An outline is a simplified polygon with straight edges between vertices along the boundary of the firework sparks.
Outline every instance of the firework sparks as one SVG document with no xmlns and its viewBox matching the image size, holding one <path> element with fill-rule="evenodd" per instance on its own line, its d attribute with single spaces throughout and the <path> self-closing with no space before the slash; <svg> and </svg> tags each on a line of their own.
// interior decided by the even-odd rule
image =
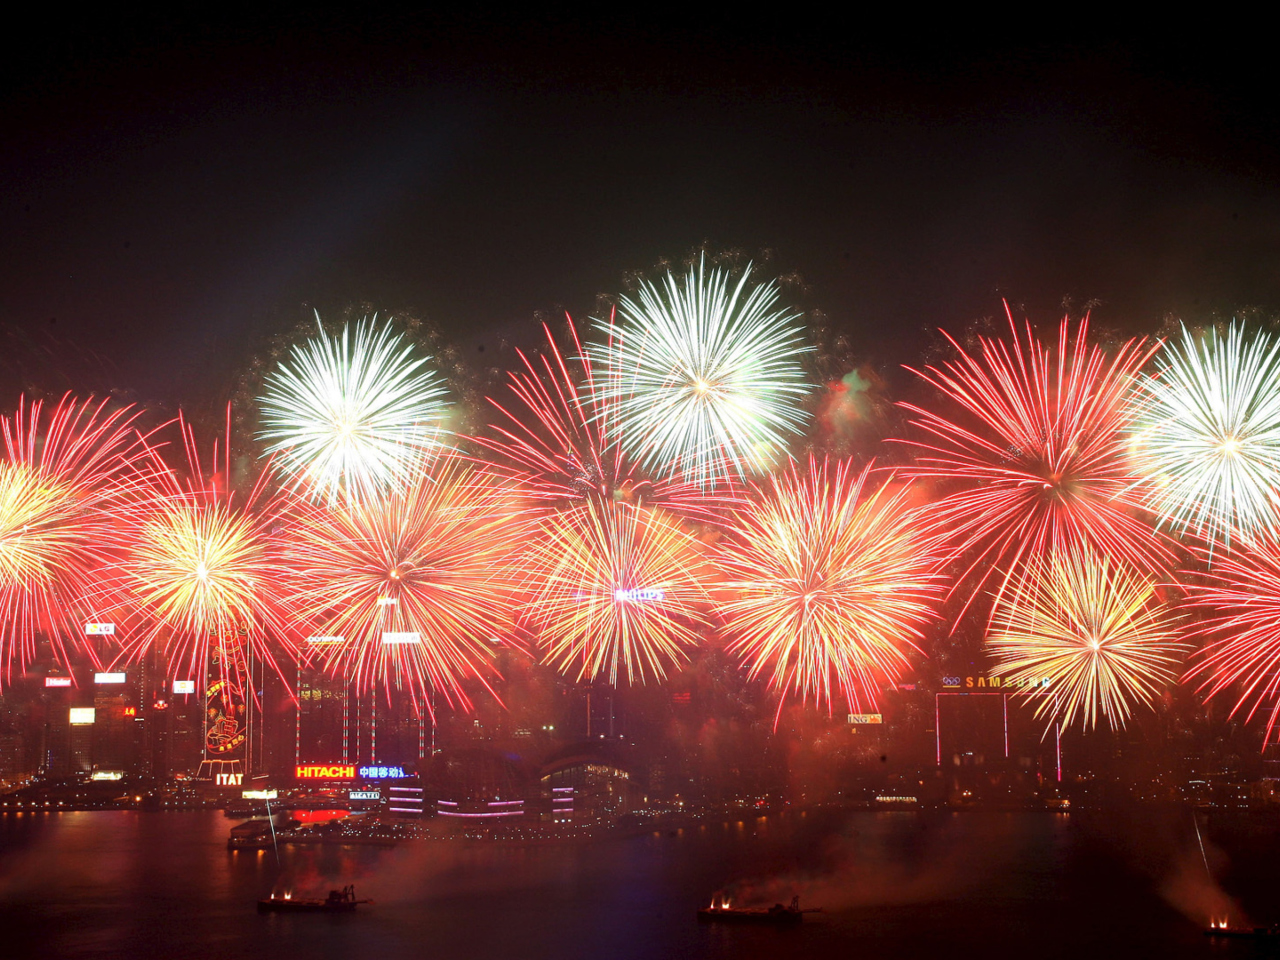
<svg viewBox="0 0 1280 960">
<path fill-rule="evenodd" d="M 1265 712 L 1267 740 L 1280 717 L 1280 535 L 1268 532 L 1248 544 L 1237 544 L 1230 553 L 1214 553 L 1211 571 L 1188 586 L 1190 608 L 1196 613 L 1197 624 L 1190 636 L 1211 638 L 1195 655 L 1195 663 L 1185 679 L 1201 678 L 1198 688 L 1208 699 L 1231 691 L 1236 698 L 1231 714 L 1244 710 L 1251 721 L 1260 709 Z M 1201 550 L 1202 559 L 1209 560 L 1209 550 Z"/>
<path fill-rule="evenodd" d="M 592 362 L 585 355 L 571 322 L 570 331 L 579 360 L 567 362 L 547 329 L 548 350 L 534 361 L 521 352 L 524 369 L 512 372 L 510 386 L 518 403 L 509 408 L 490 400 L 506 419 L 494 428 L 498 438 L 478 438 L 478 442 L 496 456 L 503 468 L 521 482 L 539 502 L 554 508 L 573 507 L 588 499 L 661 506 L 687 517 L 713 522 L 719 519 L 718 509 L 735 501 L 729 492 L 710 491 L 666 473 L 651 481 L 637 470 L 610 432 L 615 402 L 602 396 Z"/>
<path fill-rule="evenodd" d="M 344 502 L 310 509 L 291 535 L 290 557 L 295 573 L 288 590 L 289 600 L 321 636 L 339 638 L 324 650 L 331 669 L 342 671 L 359 688 L 407 689 L 420 705 L 433 690 L 465 708 L 471 703 L 461 684 L 470 677 L 485 680 L 493 654 L 492 642 L 513 636 L 514 614 L 510 556 L 525 530 L 525 516 L 509 488 L 487 472 L 462 463 L 452 454 L 424 460 L 410 484 L 378 500 Z"/>
<path fill-rule="evenodd" d="M 590 500 L 575 508 L 561 511 L 542 519 L 527 560 L 531 599 L 529 620 L 545 647 L 546 659 L 564 674 L 575 671 L 578 680 L 602 677 L 616 685 L 622 675 L 628 683 L 644 682 L 648 677 L 663 678 L 667 667 L 688 661 L 686 649 L 697 644 L 707 596 L 701 584 L 697 543 L 674 519 L 661 510 Z"/>
<path fill-rule="evenodd" d="M 1137 515 L 1140 505 L 1125 434 L 1134 410 L 1128 401 L 1135 375 L 1157 348 L 1139 340 L 1126 342 L 1109 361 L 1098 347 L 1087 343 L 1087 320 L 1082 321 L 1072 342 L 1067 319 L 1061 323 L 1056 358 L 1027 331 L 1024 343 L 1009 316 L 1013 337 L 1007 341 L 981 339 L 981 358 L 960 351 L 957 361 L 915 372 L 957 404 L 972 420 L 970 426 L 910 404 L 914 422 L 930 439 L 909 442 L 918 449 L 917 463 L 907 471 L 910 476 L 939 480 L 959 488 L 945 493 L 930 512 L 936 526 L 952 537 L 956 555 L 968 551 L 972 558 L 957 586 L 977 570 L 982 583 L 998 565 L 1007 570 L 996 595 L 998 599 L 1021 563 L 1046 552 L 1092 548 L 1146 571 L 1164 572 L 1174 559 L 1169 545 Z"/>
<path fill-rule="evenodd" d="M 97 578 L 114 560 L 120 514 L 127 510 L 143 485 L 145 446 L 132 426 L 136 414 L 123 407 L 109 412 L 106 401 L 78 401 L 66 396 L 46 418 L 43 404 L 21 401 L 15 414 L 0 421 L 5 446 L 0 466 L 0 657 L 3 661 L 3 681 L 11 680 L 15 666 L 21 671 L 37 654 L 37 633 L 48 637 L 54 658 L 65 664 L 71 649 L 84 649 L 96 661 L 97 652 L 83 645 L 83 623 L 97 611 L 88 597 Z"/>
<path fill-rule="evenodd" d="M 323 333 L 294 349 L 291 355 L 267 380 L 260 404 L 263 427 L 259 433 L 280 469 L 317 497 L 331 501 L 341 495 L 368 499 L 408 481 L 424 450 L 433 445 L 444 413 L 444 387 L 433 372 L 423 369 L 428 359 L 414 356 L 414 348 L 388 325 L 377 326 L 376 317 L 334 337 Z"/>
<path fill-rule="evenodd" d="M 743 658 L 752 679 L 767 672 L 771 688 L 831 708 L 838 693 L 856 713 L 863 704 L 875 706 L 879 691 L 896 680 L 908 663 L 940 592 L 934 572 L 938 560 L 922 535 L 908 500 L 909 489 L 886 482 L 870 489 L 869 467 L 857 474 L 846 461 L 835 466 L 811 460 L 807 475 L 791 469 L 773 478 L 759 501 L 737 514 L 715 557 L 728 598 L 720 607 L 732 652 Z"/>
<path fill-rule="evenodd" d="M 798 404 L 810 391 L 798 360 L 807 350 L 795 315 L 778 306 L 778 290 L 773 283 L 754 285 L 749 282 L 749 270 L 732 286 L 722 270 L 709 271 L 702 261 L 681 280 L 669 273 L 662 288 L 647 282 L 641 285 L 638 302 L 624 296 L 619 305 L 620 322 L 598 322 L 609 343 L 600 349 L 613 373 L 603 394 L 614 403 L 610 433 L 648 469 L 680 473 L 704 488 L 759 472 L 786 456 L 786 440 L 803 426 L 807 416 Z"/>
<path fill-rule="evenodd" d="M 1134 426 L 1139 466 L 1151 482 L 1147 487 L 1148 504 L 1173 530 L 1230 544 L 1233 529 L 1248 538 L 1275 527 L 1277 520 L 1277 491 L 1280 481 L 1280 341 L 1260 333 L 1246 343 L 1243 329 L 1232 325 L 1224 338 L 1213 332 L 1199 340 L 1184 328 L 1182 343 L 1170 347 L 1161 355 L 1156 376 L 1141 378 L 1140 413 Z"/>
<path fill-rule="evenodd" d="M 172 467 L 161 463 L 158 449 L 151 452 L 158 466 L 153 494 L 128 518 L 126 547 L 113 575 L 105 579 L 98 592 L 104 603 L 123 607 L 122 616 L 135 626 L 123 653 L 135 660 L 157 645 L 164 651 L 171 675 L 203 676 L 214 650 L 226 651 L 220 662 L 254 658 L 283 675 L 275 650 L 279 649 L 292 659 L 297 655 L 297 630 L 277 599 L 291 572 L 283 565 L 273 529 L 290 507 L 288 494 L 267 495 L 268 473 L 263 472 L 248 494 L 239 499 L 228 487 L 229 461 L 218 467 L 217 448 L 212 455 L 213 470 L 204 470 L 190 426 L 179 420 L 187 462 L 184 481 Z"/>
<path fill-rule="evenodd" d="M 1175 680 L 1176 667 L 1187 647 L 1177 640 L 1177 622 L 1157 598 L 1155 581 L 1114 560 L 1085 549 L 1074 549 L 1034 559 L 995 608 L 987 641 L 994 665 L 1004 684 L 1023 688 L 1037 698 L 1036 716 L 1058 719 L 1068 727 L 1078 718 L 1085 729 L 1095 728 L 1101 714 L 1114 730 L 1123 727 L 1137 704 L 1149 706 L 1159 691 Z"/>
</svg>

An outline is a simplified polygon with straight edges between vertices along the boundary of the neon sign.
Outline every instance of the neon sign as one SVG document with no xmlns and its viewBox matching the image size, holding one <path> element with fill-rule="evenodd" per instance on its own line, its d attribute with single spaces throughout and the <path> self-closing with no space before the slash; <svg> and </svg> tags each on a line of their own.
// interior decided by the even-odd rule
<svg viewBox="0 0 1280 960">
<path fill-rule="evenodd" d="M 44 684 L 45 688 L 58 687 L 68 687 L 72 686 L 72 679 L 69 677 L 46 677 Z"/>
<path fill-rule="evenodd" d="M 614 592 L 614 599 L 620 602 L 661 602 L 664 598 L 664 591 L 656 588 L 637 588 L 635 589 L 619 589 Z"/>
<path fill-rule="evenodd" d="M 173 694 L 195 694 L 195 680 L 175 680 L 173 683 Z"/>
<path fill-rule="evenodd" d="M 122 672 L 99 672 L 95 674 L 94 680 L 95 684 L 122 684 L 126 682 L 126 674 Z"/>
<path fill-rule="evenodd" d="M 242 791 L 242 799 L 249 799 L 272 800 L 278 799 L 278 790 L 259 790 L 251 789 Z"/>
<path fill-rule="evenodd" d="M 848 724 L 883 724 L 882 714 L 848 714 Z"/>
<path fill-rule="evenodd" d="M 239 772 L 234 772 L 230 773 L 219 773 L 215 775 L 215 785 L 220 786 L 242 786 L 243 773 Z"/>
<path fill-rule="evenodd" d="M 346 640 L 340 636 L 313 636 L 307 638 L 306 642 L 310 645 L 316 646 L 323 645 L 342 645 Z"/>
<path fill-rule="evenodd" d="M 69 723 L 72 725 L 90 725 L 95 723 L 96 712 L 95 708 L 69 708 Z"/>
<path fill-rule="evenodd" d="M 365 766 L 359 768 L 360 777 L 364 779 L 397 779 L 410 777 L 402 767 L 395 766 L 391 767 L 385 766 Z"/>
<path fill-rule="evenodd" d="M 115 632 L 115 623 L 91 623 L 85 623 L 84 631 L 87 636 L 114 636 Z"/>
<path fill-rule="evenodd" d="M 295 778 L 302 779 L 352 780 L 356 778 L 356 769 L 355 765 L 339 764 L 316 764 L 312 765 L 297 765 L 295 769 Z"/>
<path fill-rule="evenodd" d="M 352 790 L 348 795 L 350 800 L 380 800 L 381 796 L 380 791 L 376 790 Z"/>
<path fill-rule="evenodd" d="M 942 678 L 942 687 L 946 690 L 966 689 L 1045 688 L 1050 687 L 1050 677 L 1035 677 L 1003 678 L 999 676 L 969 676 L 963 677 L 951 676 Z"/>
</svg>

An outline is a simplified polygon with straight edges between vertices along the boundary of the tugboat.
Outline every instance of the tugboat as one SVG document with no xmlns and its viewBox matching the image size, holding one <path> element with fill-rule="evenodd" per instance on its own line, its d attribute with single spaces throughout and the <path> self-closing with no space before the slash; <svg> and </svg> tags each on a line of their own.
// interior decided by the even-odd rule
<svg viewBox="0 0 1280 960">
<path fill-rule="evenodd" d="M 786 926 L 796 925 L 802 922 L 804 914 L 821 912 L 821 908 L 800 909 L 799 904 L 799 897 L 795 896 L 788 907 L 778 903 L 768 908 L 732 908 L 727 900 L 713 901 L 709 907 L 698 910 L 698 921 L 705 922 L 747 923 Z"/>
<path fill-rule="evenodd" d="M 295 898 L 287 894 L 283 897 L 277 897 L 273 894 L 270 898 L 258 901 L 258 912 L 305 912 L 346 913 L 355 912 L 357 905 L 373 903 L 368 899 L 356 899 L 354 885 L 348 885 L 339 890 L 331 890 L 326 899 L 313 899 Z"/>
<path fill-rule="evenodd" d="M 1211 921 L 1210 927 L 1204 930 L 1204 935 L 1213 938 L 1236 939 L 1247 939 L 1273 941 L 1280 941 L 1280 925 L 1273 924 L 1269 926 L 1249 928 L 1229 926 L 1227 920 Z"/>
</svg>

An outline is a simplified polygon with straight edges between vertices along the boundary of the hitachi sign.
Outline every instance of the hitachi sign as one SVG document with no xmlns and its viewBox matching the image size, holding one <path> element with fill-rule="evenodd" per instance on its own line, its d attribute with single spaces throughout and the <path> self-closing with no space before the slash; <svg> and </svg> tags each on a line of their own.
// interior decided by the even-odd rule
<svg viewBox="0 0 1280 960">
<path fill-rule="evenodd" d="M 352 780 L 356 778 L 356 769 L 354 765 L 338 764 L 328 765 L 319 764 L 315 765 L 297 765 L 295 775 L 297 779 Z"/>
</svg>

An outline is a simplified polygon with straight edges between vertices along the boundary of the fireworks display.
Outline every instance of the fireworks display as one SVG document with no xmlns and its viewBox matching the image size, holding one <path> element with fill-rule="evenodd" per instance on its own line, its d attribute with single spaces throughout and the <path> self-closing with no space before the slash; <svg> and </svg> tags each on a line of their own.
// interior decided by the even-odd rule
<svg viewBox="0 0 1280 960">
<path fill-rule="evenodd" d="M 1075 548 L 1032 560 L 1021 577 L 996 606 L 987 640 L 995 665 L 1005 684 L 1025 689 L 1036 697 L 1036 716 L 1059 720 L 1068 727 L 1078 720 L 1089 730 L 1103 717 L 1113 729 L 1123 727 L 1137 705 L 1147 705 L 1176 678 L 1176 670 L 1186 648 L 1178 639 L 1177 622 L 1158 599 L 1154 580 L 1087 549 Z"/>
<path fill-rule="evenodd" d="M 423 357 L 416 357 L 414 348 L 388 325 L 377 326 L 376 317 L 332 337 L 321 329 L 316 337 L 294 348 L 289 358 L 268 377 L 260 403 L 262 425 L 259 436 L 276 456 L 277 467 L 315 497 L 332 500 L 340 495 L 369 499 L 396 485 L 406 483 L 425 450 L 435 443 L 444 411 L 444 387 Z"/>
<path fill-rule="evenodd" d="M 1189 584 L 1189 608 L 1198 618 L 1192 635 L 1210 640 L 1197 653 L 1187 679 L 1199 679 L 1198 688 L 1208 698 L 1224 695 L 1234 696 L 1232 715 L 1244 709 L 1251 720 L 1261 709 L 1266 717 L 1266 731 L 1270 735 L 1280 718 L 1280 537 L 1270 532 L 1245 545 L 1238 545 L 1229 553 L 1214 553 L 1209 573 Z"/>
<path fill-rule="evenodd" d="M 129 517 L 124 553 L 110 576 L 105 576 L 95 595 L 132 626 L 124 655 L 135 660 L 157 645 L 164 652 L 172 677 L 203 677 L 212 653 L 222 647 L 231 659 L 254 659 L 269 664 L 277 674 L 283 674 L 281 663 L 297 656 L 297 628 L 279 602 L 283 584 L 290 580 L 290 571 L 282 564 L 278 540 L 272 531 L 292 503 L 289 495 L 268 493 L 269 474 L 264 472 L 246 494 L 239 498 L 229 484 L 230 465 L 214 447 L 209 470 L 202 464 L 190 426 L 179 422 L 187 461 L 184 476 L 159 461 L 159 451 L 151 452 L 157 464 L 153 491 Z"/>
<path fill-rule="evenodd" d="M 533 538 L 526 563 L 530 601 L 528 621 L 544 647 L 545 658 L 562 672 L 583 680 L 602 678 L 615 685 L 624 677 L 628 684 L 665 676 L 667 668 L 686 662 L 689 650 L 698 645 L 707 602 L 697 544 L 673 517 L 655 509 L 589 500 L 580 506 L 544 517 Z"/>
<path fill-rule="evenodd" d="M 89 597 L 96 579 L 115 561 L 120 537 L 119 518 L 131 508 L 143 481 L 145 448 L 132 425 L 136 415 L 127 408 L 111 408 L 106 401 L 79 401 L 67 396 L 47 414 L 42 403 L 20 400 L 15 414 L 2 420 L 5 447 L 0 467 L 0 658 L 3 662 L 2 680 L 10 682 L 15 666 L 21 671 L 36 657 L 38 637 L 48 639 L 54 659 L 65 664 L 72 649 L 80 649 L 96 660 L 96 651 L 84 645 L 84 624 L 96 609 Z"/>
<path fill-rule="evenodd" d="M 339 639 L 323 648 L 328 667 L 345 675 L 359 688 L 404 689 L 421 705 L 433 690 L 462 707 L 471 703 L 462 683 L 490 675 L 494 643 L 512 639 L 515 610 L 509 557 L 525 532 L 526 518 L 511 490 L 486 472 L 443 453 L 420 462 L 410 482 L 393 493 L 371 501 L 345 501 L 306 510 L 290 535 L 289 559 L 294 573 L 285 590 L 289 603 L 310 626 L 313 635 Z"/>
<path fill-rule="evenodd" d="M 505 470 L 525 486 L 535 501 L 551 507 L 573 507 L 588 499 L 661 506 L 683 515 L 714 522 L 718 520 L 718 509 L 731 500 L 730 495 L 707 491 L 675 474 L 660 470 L 653 479 L 639 472 L 623 450 L 619 437 L 611 432 L 616 399 L 605 399 L 592 364 L 570 323 L 576 359 L 567 362 L 548 329 L 548 349 L 534 360 L 520 352 L 523 369 L 514 372 L 509 383 L 517 403 L 505 406 L 491 400 L 504 418 L 495 428 L 496 439 L 478 439 Z"/>
<path fill-rule="evenodd" d="M 811 460 L 807 474 L 791 469 L 773 478 L 761 500 L 737 514 L 715 557 L 728 598 L 720 606 L 731 651 L 741 657 L 753 678 L 764 673 L 773 689 L 831 708 L 838 695 L 855 711 L 877 704 L 880 690 L 894 683 L 908 665 L 940 590 L 935 574 L 936 558 L 921 533 L 905 487 L 868 482 L 870 467 L 856 473 L 846 461 L 836 466 Z"/>
<path fill-rule="evenodd" d="M 775 284 L 751 284 L 749 269 L 734 284 L 719 268 L 707 272 L 702 261 L 682 278 L 669 273 L 661 286 L 643 282 L 637 299 L 621 298 L 616 321 L 598 324 L 609 340 L 599 351 L 613 373 L 602 393 L 612 402 L 610 432 L 647 469 L 681 474 L 704 488 L 764 471 L 786 457 L 786 442 L 804 426 L 807 416 L 799 404 L 811 392 L 798 360 L 807 350 L 796 316 L 780 306 Z"/>
<path fill-rule="evenodd" d="M 981 339 L 981 356 L 972 356 L 960 349 L 957 360 L 916 372 L 966 415 L 958 420 L 915 405 L 905 405 L 926 439 L 911 441 L 919 455 L 906 474 L 938 481 L 945 491 L 929 512 L 936 526 L 951 536 L 957 553 L 968 553 L 966 576 L 976 572 L 982 583 L 998 567 L 1005 571 L 998 595 L 1021 563 L 1049 553 L 1089 548 L 1147 571 L 1164 571 L 1173 560 L 1173 552 L 1138 514 L 1140 505 L 1125 432 L 1135 413 L 1130 397 L 1135 376 L 1157 348 L 1140 340 L 1125 342 L 1110 358 L 1087 341 L 1088 323 L 1082 320 L 1073 341 L 1065 318 L 1060 327 L 1056 354 L 1037 341 L 1028 327 L 1025 339 L 1019 337 L 1010 315 L 1010 340 Z"/>
<path fill-rule="evenodd" d="M 1243 329 L 1233 325 L 1223 337 L 1213 330 L 1200 340 L 1184 329 L 1182 343 L 1168 347 L 1159 357 L 1157 373 L 1141 380 L 1142 406 L 1134 428 L 1141 468 L 1150 481 L 1147 487 L 1149 506 L 1174 530 L 1229 544 L 1235 531 L 1249 538 L 1275 527 L 1280 483 L 1280 341 L 1260 333 L 1246 343 Z"/>
</svg>

